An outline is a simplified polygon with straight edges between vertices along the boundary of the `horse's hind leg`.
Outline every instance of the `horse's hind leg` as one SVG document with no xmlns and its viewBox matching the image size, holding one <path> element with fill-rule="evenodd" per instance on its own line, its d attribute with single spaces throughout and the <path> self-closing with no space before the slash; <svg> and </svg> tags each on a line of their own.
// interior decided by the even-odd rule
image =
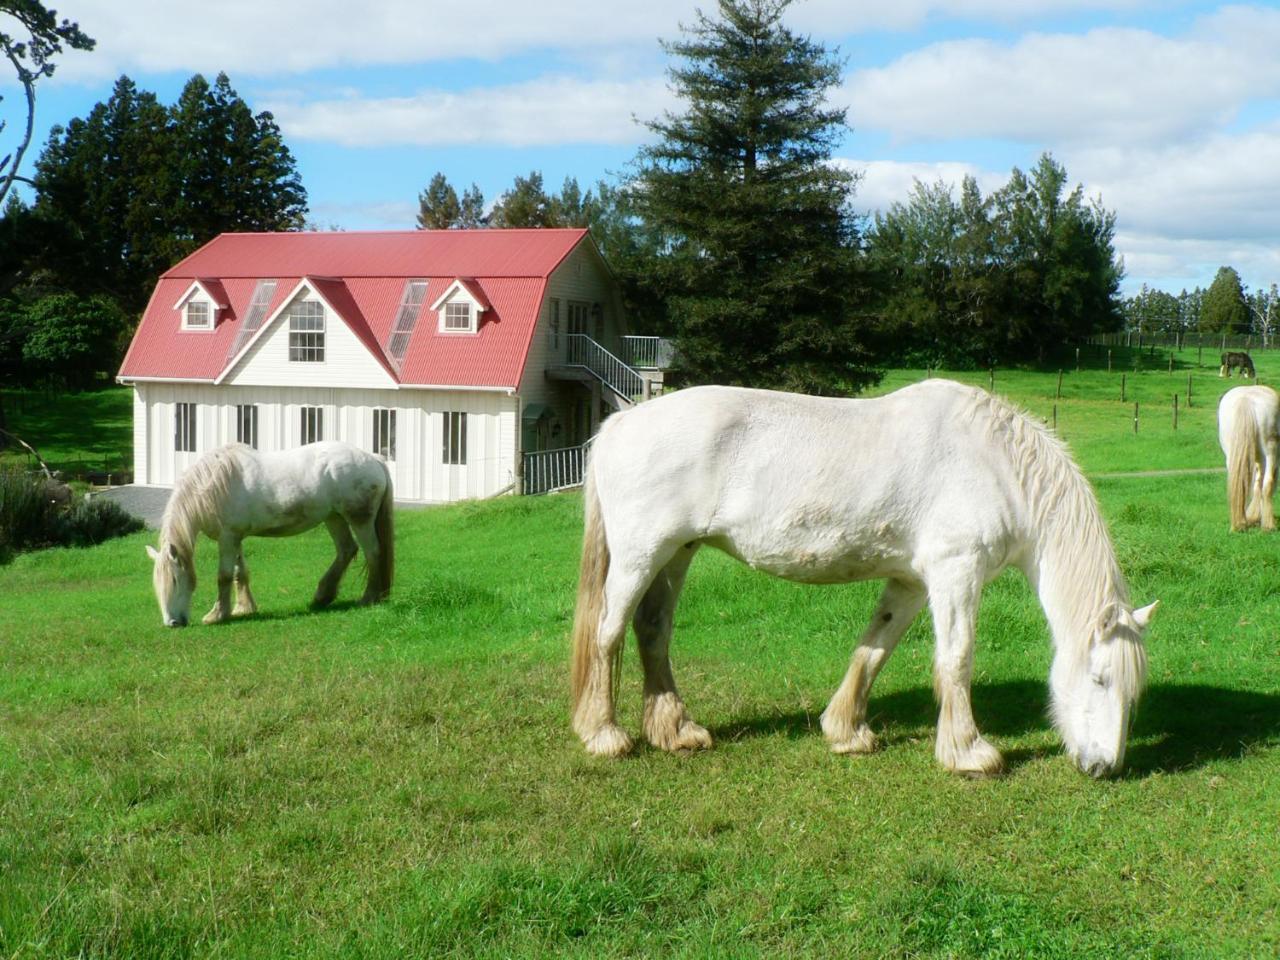
<svg viewBox="0 0 1280 960">
<path fill-rule="evenodd" d="M 1258 499 L 1262 529 L 1272 531 L 1276 529 L 1273 501 L 1277 463 L 1277 438 L 1269 437 L 1263 441 L 1263 456 L 1260 468 Z"/>
<path fill-rule="evenodd" d="M 573 724 L 589 753 L 604 756 L 622 756 L 632 748 L 632 738 L 616 724 L 615 672 L 628 623 L 652 577 L 653 566 L 647 563 L 625 564 L 614 556 L 604 582 L 603 609 L 593 643 Z"/>
<path fill-rule="evenodd" d="M 346 521 L 335 513 L 326 520 L 326 525 L 335 545 L 336 557 L 319 582 L 311 606 L 318 608 L 326 606 L 335 599 L 342 576 L 357 552 L 356 542 Z"/>
<path fill-rule="evenodd" d="M 821 717 L 822 729 L 834 753 L 864 753 L 872 751 L 876 744 L 875 736 L 865 721 L 869 691 L 878 673 L 906 631 L 926 602 L 927 594 L 922 584 L 890 579 L 886 585 L 872 618 L 852 656 L 851 663 L 842 683 Z"/>
<path fill-rule="evenodd" d="M 973 563 L 953 562 L 929 572 L 928 589 L 936 636 L 934 674 L 935 692 L 939 702 L 939 718 L 936 737 L 935 755 L 945 769 L 973 775 L 989 775 L 1002 771 L 1003 762 L 999 752 L 979 734 L 973 715 L 970 694 L 977 611 L 983 579 Z"/>
<path fill-rule="evenodd" d="M 368 572 L 368 579 L 360 603 L 365 604 L 374 604 L 384 599 L 388 593 L 388 587 L 382 583 L 378 572 L 382 569 L 379 559 L 380 547 L 375 529 L 375 523 L 373 517 L 366 520 L 354 520 L 351 526 L 361 550 L 363 551 Z"/>
<path fill-rule="evenodd" d="M 707 730 L 693 721 L 675 685 L 668 654 L 675 610 L 688 568 L 697 549 L 696 544 L 689 544 L 678 551 L 676 555 L 657 575 L 644 594 L 633 619 L 644 675 L 644 701 L 643 728 L 647 739 L 655 746 L 668 751 L 703 749 L 712 747 L 712 739 Z"/>
<path fill-rule="evenodd" d="M 256 613 L 257 609 L 256 604 L 250 590 L 249 574 L 244 559 L 242 546 L 237 555 L 234 570 L 234 580 L 236 588 L 237 597 L 235 606 L 233 610 L 233 615 L 244 615 Z"/>
</svg>

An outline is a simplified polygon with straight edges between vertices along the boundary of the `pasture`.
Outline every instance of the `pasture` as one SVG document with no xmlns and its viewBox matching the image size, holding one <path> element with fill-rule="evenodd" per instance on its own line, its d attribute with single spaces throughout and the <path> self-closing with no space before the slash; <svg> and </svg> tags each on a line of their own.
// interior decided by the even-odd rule
<svg viewBox="0 0 1280 960">
<path fill-rule="evenodd" d="M 1280 952 L 1280 541 L 1257 531 L 1229 534 L 1216 436 L 1216 400 L 1228 386 L 1213 367 L 1168 370 L 1159 354 L 1141 371 L 1127 355 L 1127 402 L 1119 402 L 1120 368 L 1065 373 L 1058 426 L 1093 481 L 1136 603 L 1163 601 L 1148 637 L 1149 683 L 1134 723 L 1125 775 L 1095 782 L 1073 768 L 1045 716 L 1049 644 L 1041 609 L 1019 574 L 1007 573 L 985 591 L 972 696 L 979 725 L 1011 767 L 1002 778 L 969 781 L 943 772 L 933 759 L 932 632 L 925 612 L 877 680 L 868 712 L 883 749 L 863 758 L 832 756 L 817 724 L 881 586 L 807 587 L 771 580 L 709 550 L 698 556 L 677 615 L 672 657 L 685 700 L 717 741 L 712 752 L 674 757 L 643 746 L 621 762 L 589 758 L 568 724 L 567 653 L 581 534 L 580 496 L 513 499 L 397 513 L 397 582 L 389 604 L 355 607 L 362 584 L 354 566 L 333 609 L 314 614 L 305 607 L 333 551 L 326 532 L 245 545 L 261 613 L 220 627 L 162 628 L 141 534 L 92 548 L 19 556 L 0 576 L 0 957 L 529 956 L 1256 957 Z M 1038 416 L 1051 418 L 1058 374 L 996 371 L 996 388 Z M 629 731 L 639 732 L 639 667 L 629 638 L 618 714 Z M 215 548 L 206 540 L 198 551 L 197 611 L 212 604 Z M 1255 354 L 1262 383 L 1280 382 L 1280 355 Z M 1171 404 L 1191 375 L 1194 401 L 1172 429 Z M 880 391 L 920 379 L 924 371 L 892 371 Z M 985 386 L 988 372 L 952 375 Z"/>
</svg>

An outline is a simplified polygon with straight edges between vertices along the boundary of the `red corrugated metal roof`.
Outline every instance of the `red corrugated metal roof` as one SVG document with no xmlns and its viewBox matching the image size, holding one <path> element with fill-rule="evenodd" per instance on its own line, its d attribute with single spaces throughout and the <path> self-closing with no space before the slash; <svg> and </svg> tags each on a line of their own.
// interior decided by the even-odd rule
<svg viewBox="0 0 1280 960">
<path fill-rule="evenodd" d="M 518 387 L 547 278 L 588 232 L 576 230 L 501 230 L 346 233 L 223 234 L 162 275 L 118 375 L 124 379 L 216 380 L 231 360 L 230 352 L 259 278 L 279 281 L 267 316 L 273 315 L 303 277 L 334 309 L 390 374 L 404 385 Z M 230 306 L 211 333 L 181 330 L 181 313 L 171 308 L 177 298 L 196 278 L 208 283 L 219 282 Z M 438 314 L 428 305 L 455 280 L 464 280 L 472 295 L 487 306 L 476 334 L 441 333 Z M 387 349 L 406 281 L 426 278 L 429 287 L 408 350 L 397 372 Z"/>
</svg>

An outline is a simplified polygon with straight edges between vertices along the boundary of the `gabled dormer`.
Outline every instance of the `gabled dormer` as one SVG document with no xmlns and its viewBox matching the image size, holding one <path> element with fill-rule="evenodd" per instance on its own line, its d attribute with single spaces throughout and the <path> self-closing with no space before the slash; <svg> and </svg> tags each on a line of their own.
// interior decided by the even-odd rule
<svg viewBox="0 0 1280 960">
<path fill-rule="evenodd" d="M 469 278 L 455 278 L 431 305 L 431 309 L 438 312 L 438 332 L 442 334 L 476 334 L 483 320 L 482 314 L 491 309 L 491 304 L 477 282 Z"/>
<path fill-rule="evenodd" d="M 181 312 L 181 327 L 182 331 L 203 332 L 212 332 L 229 308 L 229 303 L 225 290 L 221 282 L 215 279 L 202 278 L 193 281 L 174 305 L 173 310 Z"/>
</svg>

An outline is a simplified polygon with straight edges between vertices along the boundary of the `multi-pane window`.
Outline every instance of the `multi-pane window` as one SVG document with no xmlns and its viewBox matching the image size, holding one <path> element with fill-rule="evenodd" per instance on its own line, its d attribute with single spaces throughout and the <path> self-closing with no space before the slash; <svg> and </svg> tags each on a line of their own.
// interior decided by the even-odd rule
<svg viewBox="0 0 1280 960">
<path fill-rule="evenodd" d="M 207 301 L 199 300 L 189 300 L 185 308 L 185 324 L 186 328 L 208 329 L 211 325 L 211 306 Z"/>
<path fill-rule="evenodd" d="M 392 409 L 376 408 L 373 411 L 373 451 L 388 460 L 396 460 L 396 411 Z"/>
<path fill-rule="evenodd" d="M 245 444 L 254 449 L 258 449 L 258 405 L 247 404 L 235 406 L 236 429 L 236 441 Z"/>
<path fill-rule="evenodd" d="M 560 343 L 560 300 L 555 298 L 549 299 L 549 337 L 551 349 L 558 350 Z"/>
<path fill-rule="evenodd" d="M 465 301 L 451 301 L 445 305 L 444 326 L 445 331 L 462 332 L 468 332 L 472 330 L 471 309 L 471 304 Z"/>
<path fill-rule="evenodd" d="M 467 461 L 467 414 L 463 412 L 443 412 L 442 417 L 442 462 L 448 464 L 466 465 Z"/>
<path fill-rule="evenodd" d="M 178 402 L 175 406 L 175 421 L 174 450 L 184 452 L 195 452 L 197 448 L 196 443 L 197 421 L 197 405 L 193 403 Z"/>
<path fill-rule="evenodd" d="M 427 280 L 410 280 L 406 284 L 401 304 L 398 311 L 389 345 L 389 352 L 397 362 L 403 361 L 414 329 L 418 320 L 427 287 Z"/>
<path fill-rule="evenodd" d="M 302 406 L 300 410 L 300 438 L 303 445 L 323 440 L 323 408 L 319 407 Z"/>
<path fill-rule="evenodd" d="M 289 360 L 295 362 L 323 362 L 325 351 L 325 322 L 323 305 L 317 301 L 309 300 L 303 300 L 293 303 L 289 308 Z"/>
</svg>

